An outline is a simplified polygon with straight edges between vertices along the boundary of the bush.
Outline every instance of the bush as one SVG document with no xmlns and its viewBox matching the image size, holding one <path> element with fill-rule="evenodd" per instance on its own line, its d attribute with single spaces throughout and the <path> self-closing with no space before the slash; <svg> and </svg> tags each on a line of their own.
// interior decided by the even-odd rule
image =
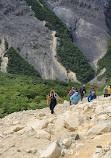
<svg viewBox="0 0 111 158">
<path fill-rule="evenodd" d="M 104 68 L 106 68 L 106 70 L 104 74 L 98 77 L 99 81 L 100 80 L 103 78 L 105 78 L 110 79 L 111 77 L 111 40 L 108 40 L 107 43 L 107 51 L 104 57 L 101 58 L 98 62 L 98 64 L 97 62 L 99 69 L 98 67 L 97 73 L 98 73 Z"/>
<path fill-rule="evenodd" d="M 11 48 L 10 48 L 6 51 L 5 56 L 9 57 L 8 58 L 8 63 L 7 72 L 10 73 L 15 74 L 28 75 L 30 76 L 31 75 L 39 77 L 39 75 L 37 71 L 35 70 L 33 66 L 29 65 L 27 61 L 25 61 L 25 58 L 24 60 L 12 46 Z"/>
</svg>

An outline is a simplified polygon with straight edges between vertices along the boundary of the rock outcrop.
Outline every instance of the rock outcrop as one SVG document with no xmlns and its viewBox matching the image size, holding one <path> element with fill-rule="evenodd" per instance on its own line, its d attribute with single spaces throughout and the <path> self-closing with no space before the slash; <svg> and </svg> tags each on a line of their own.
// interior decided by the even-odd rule
<svg viewBox="0 0 111 158">
<path fill-rule="evenodd" d="M 58 62 L 55 56 L 56 55 L 56 51 L 57 39 L 55 36 L 55 32 L 53 32 L 46 27 L 45 26 L 45 21 L 41 21 L 36 18 L 32 10 L 31 11 L 31 7 L 26 4 L 25 0 L 0 0 L 0 41 L 2 41 L 5 39 L 8 43 L 10 48 L 11 46 L 16 49 L 19 48 L 20 52 L 19 52 L 22 57 L 26 60 L 27 60 L 29 64 L 33 65 L 34 67 L 39 73 L 42 78 L 49 79 L 56 79 L 66 81 L 64 80 L 69 80 L 73 81 L 78 82 L 76 78 L 76 74 L 72 72 L 68 73 L 66 69 Z M 1 70 L 5 72 L 6 72 L 6 68 L 8 60 L 9 59 L 2 60 L 2 65 Z M 3 51 L 4 50 L 0 48 L 0 57 L 2 57 Z M 1 48 L 1 43 L 0 46 Z"/>
<path fill-rule="evenodd" d="M 105 158 L 110 158 L 111 154 L 111 97 L 103 98 L 105 97 L 101 96 L 96 99 L 88 103 L 85 97 L 82 102 L 79 102 L 79 104 L 69 106 L 69 102 L 66 101 L 62 104 L 57 105 L 55 108 L 55 114 L 50 114 L 49 108 L 45 108 L 40 110 L 33 110 L 20 112 L 16 112 L 7 116 L 0 120 L 0 158 L 13 158 L 13 154 L 15 158 L 21 157 L 22 158 L 100 158 L 98 157 Z"/>
<path fill-rule="evenodd" d="M 87 57 L 88 60 L 92 66 L 96 69 L 97 69 L 97 61 L 102 57 L 105 55 L 107 47 L 107 39 L 110 37 L 111 33 L 111 0 L 92 0 L 74 0 L 76 1 L 68 0 L 45 0 L 51 8 L 56 14 L 56 15 L 62 19 L 64 23 L 66 23 L 68 27 L 72 33 L 72 37 L 75 44 L 76 43 L 80 49 L 84 52 Z"/>
</svg>

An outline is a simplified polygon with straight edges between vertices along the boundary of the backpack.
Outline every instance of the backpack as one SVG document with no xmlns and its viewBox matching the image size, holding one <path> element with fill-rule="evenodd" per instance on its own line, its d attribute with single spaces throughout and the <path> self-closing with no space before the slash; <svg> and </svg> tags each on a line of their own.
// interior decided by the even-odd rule
<svg viewBox="0 0 111 158">
<path fill-rule="evenodd" d="M 92 90 L 91 93 L 93 97 L 95 94 L 95 90 Z"/>
<path fill-rule="evenodd" d="M 82 92 L 84 95 L 86 92 L 86 91 L 85 87 L 83 87 Z"/>
<path fill-rule="evenodd" d="M 70 96 L 71 96 L 76 92 L 72 91 L 70 92 Z"/>
<path fill-rule="evenodd" d="M 59 98 L 55 96 L 57 96 L 57 93 L 54 93 L 54 98 L 57 99 Z M 51 99 L 51 95 L 50 93 L 50 97 Z"/>
</svg>

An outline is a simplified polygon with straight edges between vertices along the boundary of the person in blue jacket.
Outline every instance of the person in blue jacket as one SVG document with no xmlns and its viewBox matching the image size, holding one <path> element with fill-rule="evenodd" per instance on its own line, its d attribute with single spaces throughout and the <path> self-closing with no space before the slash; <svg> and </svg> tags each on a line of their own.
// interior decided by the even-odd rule
<svg viewBox="0 0 111 158">
<path fill-rule="evenodd" d="M 78 103 L 81 99 L 81 97 L 78 92 L 77 90 L 71 97 L 70 99 L 73 104 L 78 104 Z"/>
<path fill-rule="evenodd" d="M 96 97 L 96 92 L 94 88 L 91 88 L 90 93 L 88 97 L 88 102 L 91 102 L 91 100 L 96 99 L 97 95 Z"/>
</svg>

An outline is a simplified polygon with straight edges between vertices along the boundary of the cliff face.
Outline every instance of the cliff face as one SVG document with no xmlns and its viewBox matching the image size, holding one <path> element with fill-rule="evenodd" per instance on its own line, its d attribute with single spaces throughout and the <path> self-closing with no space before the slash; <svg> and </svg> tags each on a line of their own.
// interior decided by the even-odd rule
<svg viewBox="0 0 111 158">
<path fill-rule="evenodd" d="M 33 65 L 36 70 L 38 71 L 42 78 L 49 79 L 67 80 L 69 79 L 73 81 L 78 81 L 76 80 L 76 76 L 73 72 L 67 73 L 67 72 L 65 68 L 58 62 L 57 61 L 55 57 L 56 49 L 56 39 L 54 35 L 49 29 L 44 26 L 46 22 L 39 21 L 35 16 L 31 9 L 32 8 L 28 6 L 24 0 L 0 0 L 0 39 L 2 43 L 0 45 L 3 44 L 4 38 L 9 43 L 9 47 L 14 47 L 15 49 L 19 48 L 20 50 L 20 55 L 29 62 L 29 64 Z M 4 54 L 4 50 L 0 49 L 0 53 L 2 58 L 2 54 Z"/>
<path fill-rule="evenodd" d="M 73 40 L 84 53 L 86 55 L 88 60 L 92 66 L 96 69 L 97 67 L 97 61 L 102 57 L 105 55 L 107 46 L 107 40 L 110 36 L 111 28 L 111 0 L 64 0 L 46 0 L 46 1 L 48 4 L 56 14 L 56 15 L 62 19 L 64 23 L 66 23 L 72 34 L 72 36 Z"/>
</svg>

